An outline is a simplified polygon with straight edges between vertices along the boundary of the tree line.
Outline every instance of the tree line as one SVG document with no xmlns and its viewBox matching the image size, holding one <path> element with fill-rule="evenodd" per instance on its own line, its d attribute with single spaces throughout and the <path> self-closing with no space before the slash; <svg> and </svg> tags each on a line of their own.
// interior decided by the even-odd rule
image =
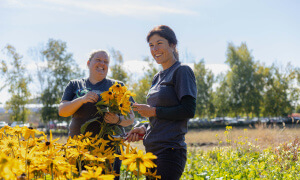
<svg viewBox="0 0 300 180">
<path fill-rule="evenodd" d="M 197 87 L 197 99 L 196 116 L 200 118 L 206 118 L 223 117 L 228 116 L 232 117 L 243 116 L 249 117 L 286 116 L 294 112 L 300 112 L 299 98 L 300 94 L 300 67 L 293 67 L 289 62 L 285 67 L 274 64 L 270 66 L 255 61 L 245 42 L 239 46 L 229 43 L 227 49 L 225 62 L 229 67 L 228 71 L 219 75 L 216 77 L 210 70 L 205 67 L 205 62 L 203 59 L 193 64 Z M 73 58 L 73 54 L 67 51 L 67 43 L 60 40 L 49 39 L 45 46 L 31 51 L 31 56 L 36 60 L 36 74 L 32 74 L 26 70 L 25 65 L 22 61 L 23 56 L 19 54 L 15 48 L 11 45 L 7 45 L 3 50 L 6 54 L 5 59 L 1 60 L 0 69 L 0 74 L 3 85 L 0 89 L 1 92 L 6 86 L 11 97 L 5 104 L 5 108 L 11 110 L 10 121 L 21 121 L 26 122 L 28 117 L 29 112 L 26 106 L 32 99 L 29 84 L 33 82 L 32 77 L 35 76 L 39 83 L 38 97 L 38 101 L 43 104 L 40 114 L 43 121 L 47 122 L 51 120 L 67 120 L 71 119 L 58 116 L 58 106 L 67 83 L 72 79 L 85 77 L 84 73 L 79 67 Z M 147 57 L 143 61 L 147 62 L 148 67 L 138 81 L 134 82 L 130 80 L 132 75 L 125 71 L 123 65 L 124 62 L 122 52 L 112 49 L 110 51 L 112 66 L 110 64 L 111 78 L 122 81 L 136 94 L 135 101 L 139 103 L 146 103 L 146 96 L 151 84 L 153 76 L 161 70 L 155 65 L 155 61 Z M 44 62 L 42 66 L 40 62 Z"/>
</svg>

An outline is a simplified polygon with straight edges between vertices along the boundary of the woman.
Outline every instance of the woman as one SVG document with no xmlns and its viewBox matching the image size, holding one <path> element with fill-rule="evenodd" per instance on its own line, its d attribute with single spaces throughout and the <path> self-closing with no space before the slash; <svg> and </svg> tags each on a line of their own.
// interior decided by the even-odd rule
<svg viewBox="0 0 300 180">
<path fill-rule="evenodd" d="M 187 132 L 187 123 L 190 118 L 194 117 L 196 104 L 196 95 L 197 91 L 194 73 L 190 67 L 186 65 L 182 65 L 178 60 L 178 53 L 176 48 L 177 42 L 175 34 L 171 28 L 165 25 L 161 25 L 151 30 L 147 37 L 147 41 L 149 44 L 151 53 L 156 62 L 162 66 L 163 70 L 156 74 L 153 79 L 152 84 L 147 96 L 147 104 L 139 104 L 135 103 L 133 110 L 136 111 L 144 117 L 149 117 L 150 123 L 144 126 L 135 128 L 128 133 L 128 141 L 138 141 L 138 134 L 145 134 L 143 143 L 147 152 L 151 152 L 158 157 L 156 161 L 157 169 L 157 174 L 161 176 L 163 180 L 173 180 L 180 179 L 185 167 L 187 150 L 185 139 L 185 135 Z"/>
<path fill-rule="evenodd" d="M 98 113 L 95 105 L 100 99 L 100 94 L 108 89 L 117 81 L 112 79 L 106 78 L 108 70 L 110 60 L 109 56 L 107 52 L 103 50 L 97 50 L 99 51 L 92 52 L 88 61 L 87 60 L 87 64 L 89 71 L 89 77 L 81 79 L 71 80 L 67 86 L 63 95 L 61 102 L 59 106 L 59 115 L 65 117 L 72 116 L 72 120 L 69 129 L 69 136 L 79 135 L 81 126 L 87 121 L 94 118 L 99 117 L 99 121 L 104 121 L 111 124 L 115 124 L 121 126 L 128 126 L 132 124 L 134 120 L 134 115 L 131 111 L 129 115 L 130 118 L 126 119 L 122 116 L 112 113 L 105 113 L 105 116 L 103 117 Z M 93 136 L 99 133 L 100 127 L 98 122 L 94 122 L 89 124 L 85 131 L 93 132 Z M 120 167 L 121 163 L 118 161 L 116 167 L 116 173 L 120 173 Z M 118 82 L 122 84 L 124 83 Z"/>
</svg>

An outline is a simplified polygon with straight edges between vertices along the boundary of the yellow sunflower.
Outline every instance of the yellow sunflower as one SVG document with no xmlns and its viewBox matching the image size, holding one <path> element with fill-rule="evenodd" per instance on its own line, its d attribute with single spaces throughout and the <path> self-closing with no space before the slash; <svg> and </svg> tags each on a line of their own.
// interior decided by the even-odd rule
<svg viewBox="0 0 300 180">
<path fill-rule="evenodd" d="M 115 82 L 109 89 L 109 91 L 114 91 L 112 92 L 119 94 L 117 93 L 122 93 L 123 91 L 124 93 L 125 87 L 127 91 L 127 89 L 125 86 L 121 87 L 123 86 L 117 82 Z"/>
<path fill-rule="evenodd" d="M 152 173 L 149 168 L 145 174 L 147 176 L 152 178 L 156 180 L 159 179 L 161 179 L 161 175 L 157 175 L 157 170 L 154 170 L 156 171 Z"/>
<path fill-rule="evenodd" d="M 104 103 L 109 104 L 109 101 L 114 99 L 114 92 L 113 92 L 109 90 L 110 91 L 106 91 L 101 94 L 101 95 L 103 102 L 106 102 Z"/>
<path fill-rule="evenodd" d="M 155 162 L 154 164 L 152 160 L 157 158 L 156 156 L 151 153 L 147 153 L 144 155 L 142 150 L 139 150 L 137 154 L 131 154 L 125 155 L 125 157 L 126 159 L 122 161 L 123 164 L 129 166 L 130 171 L 132 171 L 136 170 L 137 167 L 143 175 L 144 174 L 146 173 L 146 168 L 151 168 L 156 167 Z"/>
<path fill-rule="evenodd" d="M 33 127 L 26 128 L 28 127 L 25 127 L 23 132 L 23 136 L 26 141 L 30 136 L 33 138 L 35 138 L 35 134 L 39 134 L 43 133 L 35 129 L 31 128 Z"/>
<path fill-rule="evenodd" d="M 103 168 L 99 167 L 95 170 L 91 169 L 86 170 L 88 171 L 83 171 L 81 177 L 80 177 L 76 180 L 88 180 L 92 179 L 99 180 L 113 180 L 115 176 L 113 175 L 102 175 L 102 169 Z"/>
<path fill-rule="evenodd" d="M 119 110 L 120 110 L 122 115 L 127 116 L 128 112 L 129 113 L 131 109 L 131 102 L 129 101 L 123 101 L 119 103 Z"/>
</svg>

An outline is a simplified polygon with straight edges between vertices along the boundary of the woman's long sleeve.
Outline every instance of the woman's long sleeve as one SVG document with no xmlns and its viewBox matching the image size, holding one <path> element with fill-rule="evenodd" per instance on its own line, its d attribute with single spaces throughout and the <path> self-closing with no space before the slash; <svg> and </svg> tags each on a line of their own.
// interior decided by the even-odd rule
<svg viewBox="0 0 300 180">
<path fill-rule="evenodd" d="M 176 106 L 168 107 L 156 107 L 156 116 L 161 119 L 174 120 L 179 120 L 193 118 L 195 114 L 196 106 L 196 99 L 193 97 L 189 95 L 188 95 L 181 97 L 180 105 Z"/>
</svg>

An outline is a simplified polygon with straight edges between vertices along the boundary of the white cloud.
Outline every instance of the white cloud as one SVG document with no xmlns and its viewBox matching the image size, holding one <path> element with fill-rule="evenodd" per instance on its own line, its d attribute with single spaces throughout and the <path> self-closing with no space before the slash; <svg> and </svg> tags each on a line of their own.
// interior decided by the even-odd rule
<svg viewBox="0 0 300 180">
<path fill-rule="evenodd" d="M 32 73 L 33 72 L 37 71 L 37 66 L 42 67 L 46 67 L 47 66 L 47 62 L 45 60 L 44 62 L 40 62 L 36 63 L 33 62 L 33 63 L 26 64 L 25 67 L 27 71 Z"/>
<path fill-rule="evenodd" d="M 212 71 L 212 73 L 216 76 L 220 74 L 221 73 L 227 73 L 225 72 L 229 70 L 229 66 L 225 64 L 205 64 L 206 68 Z"/>
<path fill-rule="evenodd" d="M 6 5 L 10 7 L 28 8 L 37 7 L 41 7 L 47 8 L 53 10 L 53 6 L 60 6 L 55 8 L 60 11 L 75 11 L 80 12 L 72 8 L 76 8 L 80 10 L 97 12 L 112 16 L 124 15 L 129 16 L 149 16 L 153 17 L 162 14 L 169 14 L 192 15 L 196 15 L 199 14 L 195 11 L 185 8 L 181 6 L 172 7 L 172 3 L 162 4 L 163 0 L 156 3 L 152 1 L 130 0 L 132 1 L 124 0 L 105 1 L 93 0 L 84 0 L 86 1 L 78 0 L 38 0 L 40 1 L 34 0 L 25 1 L 19 0 L 11 0 L 13 1 L 6 0 Z M 180 4 L 186 4 L 185 2 Z"/>
<path fill-rule="evenodd" d="M 215 77 L 220 74 L 223 73 L 227 73 L 225 72 L 229 70 L 229 66 L 225 64 L 205 64 L 205 68 L 209 69 L 210 70 L 211 70 Z M 194 64 L 192 63 L 184 63 L 188 65 L 192 68 L 193 70 L 194 68 Z"/>
<path fill-rule="evenodd" d="M 151 15 L 159 13 L 160 14 L 164 13 L 169 14 L 195 15 L 197 13 L 193 11 L 182 8 L 173 8 L 169 6 L 165 7 L 161 5 L 152 5 L 155 4 L 149 1 L 133 0 L 129 1 L 125 0 L 103 1 L 95 1 L 91 0 L 87 1 L 71 0 L 63 0 L 65 1 L 57 0 L 43 0 L 50 3 L 51 3 L 68 6 L 70 7 L 74 7 L 86 10 L 98 12 L 101 12 L 108 15 Z"/>
</svg>

